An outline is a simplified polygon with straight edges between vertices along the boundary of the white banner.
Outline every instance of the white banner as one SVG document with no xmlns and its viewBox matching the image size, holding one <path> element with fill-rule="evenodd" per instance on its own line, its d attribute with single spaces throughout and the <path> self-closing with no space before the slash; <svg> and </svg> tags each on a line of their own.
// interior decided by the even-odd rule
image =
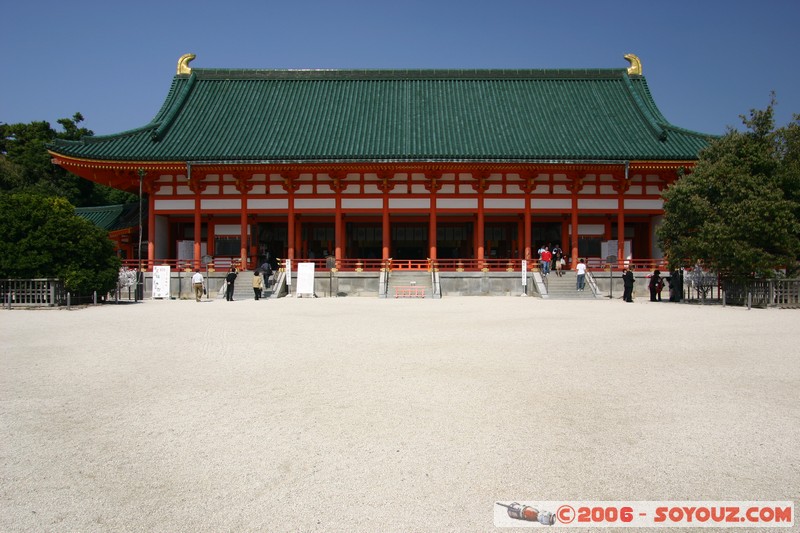
<svg viewBox="0 0 800 533">
<path fill-rule="evenodd" d="M 170 298 L 170 266 L 164 265 L 153 266 L 153 279 L 152 298 Z"/>
<path fill-rule="evenodd" d="M 304 262 L 298 263 L 297 282 L 296 294 L 314 294 L 314 280 L 315 264 L 312 262 Z"/>
</svg>

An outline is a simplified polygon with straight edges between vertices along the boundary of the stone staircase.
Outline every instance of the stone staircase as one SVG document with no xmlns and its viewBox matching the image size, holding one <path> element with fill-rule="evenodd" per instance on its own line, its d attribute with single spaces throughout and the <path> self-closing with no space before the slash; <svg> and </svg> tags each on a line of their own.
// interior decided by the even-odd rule
<svg viewBox="0 0 800 533">
<path fill-rule="evenodd" d="M 234 293 L 233 297 L 234 301 L 241 300 L 254 300 L 254 293 L 252 285 L 253 271 L 243 271 L 239 272 L 234 285 Z M 269 289 L 262 291 L 262 299 L 271 297 L 270 296 L 277 277 L 274 273 L 272 279 L 272 283 Z M 224 292 L 220 295 L 212 295 L 212 298 L 216 298 L 221 300 L 225 300 L 225 293 Z"/>
<path fill-rule="evenodd" d="M 547 287 L 549 299 L 570 300 L 593 300 L 596 298 L 588 281 L 586 281 L 584 291 L 576 291 L 577 277 L 576 272 L 565 270 L 560 278 L 552 271 L 547 277 Z"/>
<path fill-rule="evenodd" d="M 415 287 L 419 293 L 424 290 L 424 298 L 433 298 L 433 290 L 431 278 L 431 273 L 426 271 L 416 271 L 412 272 L 402 271 L 392 271 L 389 276 L 387 294 L 387 298 L 394 298 L 398 291 L 398 287 Z"/>
</svg>

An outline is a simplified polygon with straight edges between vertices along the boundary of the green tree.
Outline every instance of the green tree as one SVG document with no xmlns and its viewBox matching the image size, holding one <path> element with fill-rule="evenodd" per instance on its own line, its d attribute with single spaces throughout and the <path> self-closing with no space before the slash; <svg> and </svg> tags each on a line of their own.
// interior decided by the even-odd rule
<svg viewBox="0 0 800 533">
<path fill-rule="evenodd" d="M 13 192 L 29 192 L 51 196 L 61 196 L 66 198 L 74 205 L 83 207 L 131 202 L 135 200 L 135 196 L 78 177 L 51 163 L 46 145 L 56 139 L 77 140 L 84 136 L 92 135 L 92 131 L 78 126 L 83 120 L 81 113 L 77 113 L 70 119 L 58 119 L 63 131 L 59 132 L 53 129 L 48 122 L 41 121 L 8 125 L 0 123 L 0 191 Z"/>
<path fill-rule="evenodd" d="M 751 110 L 749 117 L 742 116 L 746 131 L 729 130 L 724 136 L 714 141 L 703 151 L 693 172 L 677 181 L 662 194 L 665 201 L 663 224 L 657 229 L 657 235 L 672 267 L 688 262 L 694 264 L 698 262 L 730 279 L 775 276 L 775 269 L 784 265 L 794 274 L 800 252 L 800 135 L 797 118 L 786 128 L 774 130 L 774 98 L 765 110 Z"/>
<path fill-rule="evenodd" d="M 74 206 L 62 198 L 23 193 L 0 195 L 0 264 L 0 278 L 44 278 L 49 277 L 61 279 L 68 290 L 88 295 L 95 290 L 102 294 L 110 291 L 115 287 L 120 265 L 114 245 L 105 232 L 74 213 Z"/>
</svg>

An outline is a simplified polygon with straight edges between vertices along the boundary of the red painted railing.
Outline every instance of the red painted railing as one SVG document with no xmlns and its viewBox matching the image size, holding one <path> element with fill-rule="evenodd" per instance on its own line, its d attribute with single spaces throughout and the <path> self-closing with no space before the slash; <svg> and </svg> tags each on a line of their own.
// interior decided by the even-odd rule
<svg viewBox="0 0 800 533">
<path fill-rule="evenodd" d="M 520 272 L 522 267 L 522 259 L 439 259 L 432 261 L 428 259 L 415 260 L 407 259 L 392 259 L 388 260 L 355 258 L 341 259 L 336 261 L 326 258 L 295 258 L 292 263 L 309 262 L 315 263 L 315 270 L 328 271 L 332 266 L 341 271 L 374 272 L 386 267 L 395 270 L 425 271 L 433 267 L 441 271 L 457 271 Z M 666 259 L 637 259 L 617 262 L 610 270 L 620 271 L 627 266 L 635 271 L 652 271 L 656 269 L 668 271 Z M 241 270 L 242 266 L 240 258 L 215 257 L 212 262 L 200 265 L 201 270 L 227 271 L 231 266 Z M 168 265 L 174 270 L 195 270 L 194 260 L 159 259 L 152 262 L 153 265 Z M 586 265 L 591 270 L 608 270 L 609 266 L 604 258 L 586 258 Z M 139 269 L 139 259 L 122 260 L 124 268 Z M 534 259 L 527 262 L 528 271 L 540 269 L 539 260 Z M 150 270 L 147 260 L 141 260 L 142 270 Z M 248 269 L 255 269 L 257 265 L 249 264 Z M 285 266 L 284 260 L 279 260 L 281 268 Z M 572 265 L 568 264 L 563 268 L 570 269 Z"/>
</svg>

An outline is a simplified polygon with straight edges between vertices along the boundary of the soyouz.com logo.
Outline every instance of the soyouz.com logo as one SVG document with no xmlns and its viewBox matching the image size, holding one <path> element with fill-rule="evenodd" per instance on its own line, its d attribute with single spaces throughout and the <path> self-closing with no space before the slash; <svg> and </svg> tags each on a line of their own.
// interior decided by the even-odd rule
<svg viewBox="0 0 800 533">
<path fill-rule="evenodd" d="M 575 501 L 523 501 L 503 502 L 497 501 L 494 506 L 494 526 L 499 527 L 600 527 L 629 528 L 658 527 L 706 527 L 727 528 L 744 527 L 789 528 L 794 526 L 794 502 L 790 501 Z"/>
</svg>

